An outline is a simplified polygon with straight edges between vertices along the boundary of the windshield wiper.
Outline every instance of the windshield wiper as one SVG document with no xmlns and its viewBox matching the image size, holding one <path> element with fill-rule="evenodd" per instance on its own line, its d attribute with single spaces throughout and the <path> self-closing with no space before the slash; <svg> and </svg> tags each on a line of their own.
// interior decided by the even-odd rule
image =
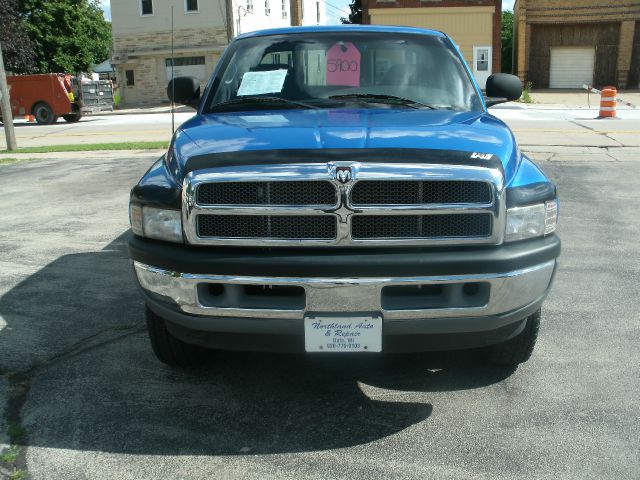
<svg viewBox="0 0 640 480">
<path fill-rule="evenodd" d="M 328 98 L 334 100 L 338 100 L 342 99 L 346 100 L 350 99 L 367 100 L 372 100 L 378 103 L 392 103 L 405 105 L 411 108 L 419 109 L 423 108 L 436 109 L 436 107 L 409 99 L 393 95 L 362 93 L 355 93 L 351 94 L 346 94 L 329 96 Z"/>
<path fill-rule="evenodd" d="M 245 96 L 243 97 L 239 97 L 231 100 L 216 104 L 210 107 L 209 112 L 213 112 L 227 109 L 228 107 L 232 107 L 236 105 L 245 105 L 272 104 L 277 103 L 284 104 L 306 109 L 317 109 L 318 107 L 305 103 L 273 96 L 265 97 Z"/>
</svg>

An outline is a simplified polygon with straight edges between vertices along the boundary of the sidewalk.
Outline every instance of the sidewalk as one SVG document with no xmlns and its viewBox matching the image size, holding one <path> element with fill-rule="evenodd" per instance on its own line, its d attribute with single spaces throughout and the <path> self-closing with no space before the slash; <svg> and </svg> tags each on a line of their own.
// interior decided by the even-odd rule
<svg viewBox="0 0 640 480">
<path fill-rule="evenodd" d="M 88 117 L 93 116 L 129 115 L 144 114 L 156 114 L 171 113 L 171 105 L 163 105 L 161 106 L 151 106 L 135 108 L 116 109 L 113 111 L 104 111 L 94 114 L 87 114 Z M 193 113 L 195 109 L 177 104 L 175 108 L 175 113 Z"/>
<path fill-rule="evenodd" d="M 534 102 L 530 104 L 513 104 L 516 105 L 525 105 L 531 108 L 549 108 L 558 109 L 569 108 L 573 109 L 588 108 L 594 109 L 599 107 L 600 95 L 593 93 L 589 93 L 585 90 L 573 90 L 554 89 L 552 90 L 532 90 L 530 93 Z M 167 105 L 133 108 L 117 109 L 112 112 L 101 112 L 94 116 L 111 115 L 157 114 L 167 113 L 171 113 L 171 105 Z M 622 99 L 633 104 L 640 109 L 640 90 L 627 90 L 625 91 L 618 91 L 618 98 Z M 192 108 L 180 105 L 175 106 L 175 113 L 184 113 L 195 112 Z M 619 103 L 617 109 L 627 109 L 632 108 Z"/>
<path fill-rule="evenodd" d="M 534 90 L 529 91 L 534 103 L 530 104 L 525 104 L 531 107 L 554 108 L 599 108 L 600 95 L 593 93 L 589 93 L 585 90 L 563 90 L 559 89 L 549 90 Z M 626 91 L 618 91 L 617 97 L 625 101 L 633 104 L 640 109 L 640 90 L 628 90 Z M 627 109 L 632 108 L 619 103 L 618 102 L 617 109 Z"/>
</svg>

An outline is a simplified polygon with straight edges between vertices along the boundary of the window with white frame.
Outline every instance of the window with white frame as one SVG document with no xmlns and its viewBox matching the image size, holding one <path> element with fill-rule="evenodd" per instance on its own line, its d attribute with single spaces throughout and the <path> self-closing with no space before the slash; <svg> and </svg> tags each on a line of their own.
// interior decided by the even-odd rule
<svg viewBox="0 0 640 480">
<path fill-rule="evenodd" d="M 166 78 L 167 82 L 174 78 L 185 76 L 189 76 L 194 77 L 201 81 L 205 81 L 209 78 L 209 73 L 206 67 L 205 56 L 196 56 L 194 57 L 178 57 L 173 59 L 169 58 L 165 58 L 165 64 Z"/>
<path fill-rule="evenodd" d="M 288 18 L 288 5 L 286 0 L 281 0 L 282 4 L 282 18 L 284 19 Z"/>
<path fill-rule="evenodd" d="M 197 13 L 198 11 L 198 0 L 185 0 L 185 13 Z"/>
<path fill-rule="evenodd" d="M 268 16 L 270 15 L 270 9 L 269 0 L 265 0 L 265 15 Z"/>
<path fill-rule="evenodd" d="M 246 8 L 247 12 L 253 12 L 253 0 L 246 0 Z"/>
<path fill-rule="evenodd" d="M 141 15 L 153 15 L 153 0 L 140 0 L 140 11 Z"/>
</svg>

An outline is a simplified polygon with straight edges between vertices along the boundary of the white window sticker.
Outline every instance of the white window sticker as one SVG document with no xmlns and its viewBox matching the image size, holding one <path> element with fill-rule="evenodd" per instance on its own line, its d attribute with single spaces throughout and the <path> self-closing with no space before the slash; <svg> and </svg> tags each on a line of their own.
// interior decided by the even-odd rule
<svg viewBox="0 0 640 480">
<path fill-rule="evenodd" d="M 267 115 L 262 114 L 254 116 L 244 116 L 240 117 L 243 121 L 249 124 L 258 124 L 281 125 L 286 125 L 289 123 L 286 117 L 282 115 Z"/>
<path fill-rule="evenodd" d="M 243 75 L 242 81 L 237 93 L 238 96 L 258 95 L 270 93 L 278 93 L 282 91 L 284 81 L 288 72 L 286 69 L 280 69 L 278 70 L 260 72 L 248 72 Z"/>
</svg>

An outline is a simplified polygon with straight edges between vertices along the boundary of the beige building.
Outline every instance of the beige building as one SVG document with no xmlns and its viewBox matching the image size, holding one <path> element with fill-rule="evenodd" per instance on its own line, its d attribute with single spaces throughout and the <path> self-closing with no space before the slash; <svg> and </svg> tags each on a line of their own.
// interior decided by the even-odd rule
<svg viewBox="0 0 640 480">
<path fill-rule="evenodd" d="M 203 89 L 230 37 L 227 25 L 225 0 L 111 0 L 113 39 L 111 63 L 115 65 L 122 107 L 167 104 L 166 87 L 171 78 L 171 7 L 173 7 L 174 36 L 173 40 L 175 56 L 174 76 L 188 75 L 200 78 Z"/>
<path fill-rule="evenodd" d="M 231 39 L 237 35 L 260 29 L 290 26 L 292 21 L 291 1 L 285 0 L 111 0 L 113 43 L 111 63 L 116 65 L 116 75 L 121 97 L 121 105 L 126 107 L 167 104 L 166 87 L 172 76 L 171 38 L 172 6 L 174 31 L 173 37 L 175 62 L 173 76 L 192 76 L 200 79 L 203 90 L 219 58 Z M 328 23 L 324 0 L 301 0 L 300 24 L 305 25 L 320 25 Z"/>
<path fill-rule="evenodd" d="M 535 88 L 582 88 L 583 84 L 599 87 L 613 85 L 619 88 L 640 88 L 640 0 L 517 0 L 514 9 L 514 68 L 522 81 L 531 82 Z"/>
<path fill-rule="evenodd" d="M 446 32 L 458 46 L 480 86 L 484 88 L 486 80 L 492 73 L 501 72 L 501 0 L 439 0 L 435 1 L 417 0 L 362 0 L 363 16 L 363 23 L 376 25 L 399 25 L 424 28 Z"/>
</svg>

